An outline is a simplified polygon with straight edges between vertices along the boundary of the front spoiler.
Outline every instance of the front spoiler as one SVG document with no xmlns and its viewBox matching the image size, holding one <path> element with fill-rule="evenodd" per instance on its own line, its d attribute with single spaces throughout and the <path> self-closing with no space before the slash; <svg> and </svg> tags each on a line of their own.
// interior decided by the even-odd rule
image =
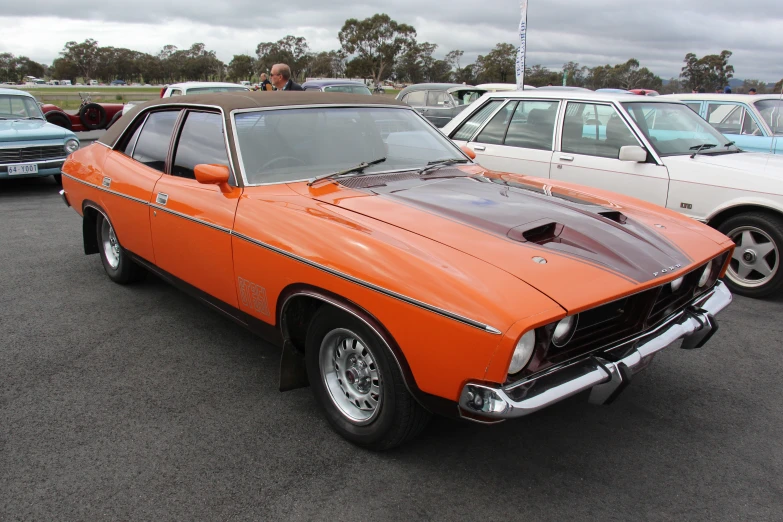
<svg viewBox="0 0 783 522">
<path fill-rule="evenodd" d="M 645 368 L 657 352 L 682 339 L 682 349 L 698 348 L 705 344 L 718 328 L 714 316 L 731 303 L 733 297 L 723 282 L 719 281 L 710 292 L 697 298 L 686 308 L 652 331 L 607 350 L 597 353 L 569 365 L 558 367 L 536 378 L 503 387 L 477 383 L 466 383 L 460 395 L 459 404 L 460 414 L 464 417 L 473 420 L 490 422 L 524 416 L 549 406 L 566 398 L 592 388 L 589 401 L 596 404 L 610 403 L 628 383 L 631 375 Z"/>
</svg>

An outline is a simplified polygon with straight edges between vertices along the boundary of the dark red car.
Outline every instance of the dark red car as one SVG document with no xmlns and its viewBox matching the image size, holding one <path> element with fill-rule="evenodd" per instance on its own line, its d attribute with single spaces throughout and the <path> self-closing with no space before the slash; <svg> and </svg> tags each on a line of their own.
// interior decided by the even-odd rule
<svg viewBox="0 0 783 522">
<path fill-rule="evenodd" d="M 59 107 L 53 104 L 43 104 L 41 108 L 47 121 L 51 123 L 76 132 L 109 128 L 122 115 L 123 103 L 93 103 L 89 95 L 85 96 L 79 93 L 82 101 L 77 115 L 69 114 Z"/>
</svg>

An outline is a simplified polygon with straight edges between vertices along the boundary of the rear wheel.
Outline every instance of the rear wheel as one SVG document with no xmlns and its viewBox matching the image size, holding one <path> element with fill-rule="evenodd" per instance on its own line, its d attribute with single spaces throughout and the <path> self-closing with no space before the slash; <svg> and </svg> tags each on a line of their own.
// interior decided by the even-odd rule
<svg viewBox="0 0 783 522">
<path fill-rule="evenodd" d="M 46 121 L 53 124 L 64 128 L 70 130 L 72 129 L 72 125 L 70 119 L 66 113 L 59 111 L 50 111 L 45 113 L 45 117 Z"/>
<path fill-rule="evenodd" d="M 734 216 L 720 225 L 719 230 L 733 240 L 736 245 L 725 279 L 730 289 L 737 294 L 752 297 L 763 297 L 776 292 L 783 287 L 783 269 L 780 257 L 783 246 L 783 218 L 770 214 L 753 212 Z"/>
<path fill-rule="evenodd" d="M 81 108 L 79 114 L 80 122 L 89 130 L 103 129 L 106 125 L 107 121 L 107 116 L 105 108 L 96 103 L 88 103 Z"/>
<path fill-rule="evenodd" d="M 121 247 L 114 230 L 108 219 L 102 214 L 98 212 L 96 226 L 98 248 L 105 271 L 111 280 L 119 284 L 126 284 L 140 279 L 144 273 L 142 269 L 133 261 L 125 250 Z"/>
<path fill-rule="evenodd" d="M 382 450 L 397 446 L 415 437 L 426 425 L 431 415 L 417 403 L 407 390 L 401 373 L 390 351 L 374 332 L 361 321 L 342 311 L 324 305 L 316 314 L 308 330 L 305 355 L 308 375 L 315 398 L 324 409 L 329 422 L 340 435 L 352 442 L 371 449 Z"/>
</svg>

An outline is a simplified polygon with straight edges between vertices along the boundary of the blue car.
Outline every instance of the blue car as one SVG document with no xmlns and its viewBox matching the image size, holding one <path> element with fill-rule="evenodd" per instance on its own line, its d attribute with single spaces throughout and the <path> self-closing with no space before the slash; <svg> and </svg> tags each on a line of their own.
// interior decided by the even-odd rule
<svg viewBox="0 0 783 522">
<path fill-rule="evenodd" d="M 303 89 L 306 91 L 341 92 L 355 94 L 370 95 L 372 94 L 368 87 L 364 83 L 353 81 L 336 79 L 338 80 L 311 80 L 302 84 Z"/>
<path fill-rule="evenodd" d="M 26 92 L 13 89 L 0 89 L 0 179 L 7 178 L 37 177 L 52 176 L 59 184 L 61 177 L 61 168 L 67 156 L 79 148 L 80 143 L 73 132 L 47 122 L 35 98 Z"/>
<path fill-rule="evenodd" d="M 783 154 L 783 118 L 781 114 L 783 107 L 780 95 L 714 94 L 678 94 L 669 96 L 683 102 L 739 147 L 744 150 L 755 152 Z"/>
</svg>

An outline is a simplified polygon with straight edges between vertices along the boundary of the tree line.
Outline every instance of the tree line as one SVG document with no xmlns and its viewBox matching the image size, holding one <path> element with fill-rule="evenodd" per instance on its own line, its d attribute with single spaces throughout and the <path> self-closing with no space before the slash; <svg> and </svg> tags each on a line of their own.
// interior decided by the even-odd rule
<svg viewBox="0 0 783 522">
<path fill-rule="evenodd" d="M 474 84 L 498 82 L 515 83 L 515 60 L 517 48 L 510 43 L 500 43 L 470 64 L 462 64 L 463 50 L 451 50 L 442 58 L 436 58 L 437 44 L 418 41 L 415 27 L 394 20 L 385 14 L 377 14 L 362 20 L 348 18 L 338 33 L 340 49 L 313 53 L 304 37 L 289 35 L 274 42 L 261 42 L 256 46 L 255 55 L 237 54 L 226 64 L 202 43 L 195 43 L 186 50 L 168 44 L 155 55 L 125 48 L 103 47 L 91 38 L 80 43 L 72 41 L 66 43 L 58 58 L 50 65 L 39 64 L 24 56 L 16 57 L 10 53 L 0 53 L 0 82 L 22 82 L 26 76 L 47 77 L 60 80 L 94 79 L 107 83 L 118 78 L 130 83 L 162 84 L 190 80 L 215 81 L 255 81 L 262 72 L 268 72 L 274 63 L 288 63 L 295 78 L 302 80 L 307 77 L 347 77 L 371 79 L 376 83 L 388 80 L 400 83 L 447 82 Z M 728 62 L 732 52 L 725 50 L 719 54 L 699 57 L 692 53 L 686 54 L 681 74 L 664 84 L 663 80 L 634 58 L 620 64 L 589 67 L 573 62 L 564 63 L 562 70 L 553 70 L 541 65 L 526 67 L 525 84 L 536 86 L 565 84 L 590 88 L 654 89 L 664 93 L 703 89 L 708 92 L 722 90 L 733 76 L 734 68 Z M 760 94 L 767 91 L 766 83 L 758 80 L 746 80 L 739 92 L 754 86 Z M 783 80 L 774 88 L 780 91 Z"/>
</svg>

